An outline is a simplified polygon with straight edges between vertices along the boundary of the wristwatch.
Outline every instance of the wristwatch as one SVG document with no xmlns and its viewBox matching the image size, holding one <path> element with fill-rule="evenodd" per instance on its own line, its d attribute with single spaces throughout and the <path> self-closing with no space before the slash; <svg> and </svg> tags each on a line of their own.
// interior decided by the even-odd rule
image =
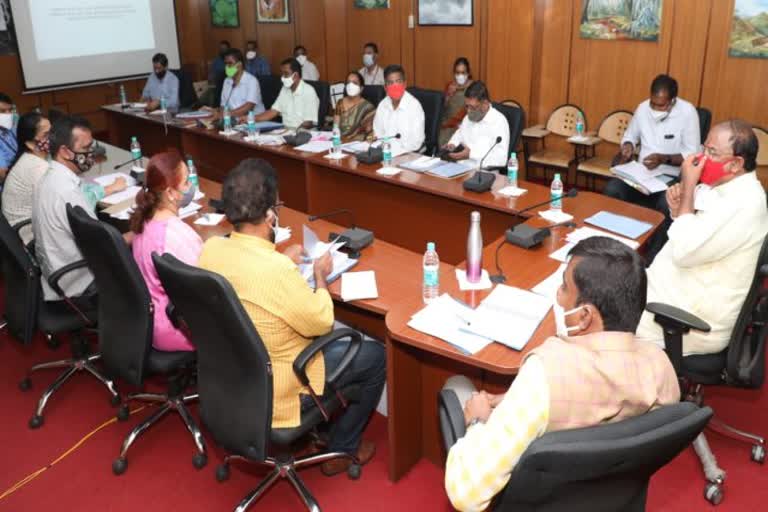
<svg viewBox="0 0 768 512">
<path fill-rule="evenodd" d="M 471 419 L 466 428 L 467 430 L 473 426 L 479 423 L 481 423 L 481 419 L 476 417 Z"/>
</svg>

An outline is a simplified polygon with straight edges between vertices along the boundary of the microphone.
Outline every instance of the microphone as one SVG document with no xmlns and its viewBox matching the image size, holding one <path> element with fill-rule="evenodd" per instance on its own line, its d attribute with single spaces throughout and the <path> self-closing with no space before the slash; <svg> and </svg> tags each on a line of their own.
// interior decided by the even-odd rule
<svg viewBox="0 0 768 512">
<path fill-rule="evenodd" d="M 497 176 L 491 172 L 483 172 L 483 162 L 492 151 L 502 140 L 502 136 L 497 136 L 493 144 L 486 153 L 481 160 L 478 169 L 474 174 L 474 175 L 463 182 L 463 188 L 466 190 L 481 193 L 489 191 L 492 187 Z"/>
<path fill-rule="evenodd" d="M 478 170 L 481 171 L 483 170 L 483 165 L 484 161 L 489 155 L 496 146 L 502 141 L 502 137 L 501 136 L 497 136 L 494 143 L 493 144 L 486 153 L 481 160 L 480 163 Z"/>
<path fill-rule="evenodd" d="M 355 156 L 358 161 L 367 164 L 375 164 L 381 162 L 383 159 L 383 151 L 381 147 L 374 148 L 373 144 L 384 139 L 389 138 L 400 139 L 402 134 L 398 133 L 393 136 L 387 136 L 375 138 L 369 145 L 367 151 L 363 151 L 355 153 Z"/>
<path fill-rule="evenodd" d="M 502 246 L 507 243 L 526 249 L 529 249 L 541 243 L 544 239 L 550 235 L 550 230 L 548 227 L 542 228 L 537 228 L 529 226 L 525 224 L 519 224 L 505 231 L 505 237 L 497 247 L 495 255 L 495 263 L 498 274 L 489 277 L 493 283 L 502 283 L 507 280 L 499 265 L 499 253 Z M 561 195 L 523 209 L 512 214 L 516 217 L 522 217 L 524 213 L 558 200 L 565 198 L 575 198 L 578 194 L 578 189 L 572 188 L 566 193 Z"/>
<path fill-rule="evenodd" d="M 115 165 L 113 170 L 117 170 L 125 166 L 140 160 L 143 158 L 141 157 L 137 158 L 132 158 L 132 159 L 117 165 Z"/>
<path fill-rule="evenodd" d="M 341 214 L 348 214 L 351 219 L 351 227 L 339 234 L 333 232 L 329 234 L 329 241 L 337 240 L 346 243 L 342 249 L 346 249 L 350 257 L 354 259 L 359 259 L 361 250 L 373 243 L 374 239 L 374 235 L 372 231 L 356 227 L 354 215 L 351 209 L 342 208 L 322 214 L 308 216 L 308 221 L 310 222 L 335 216 Z"/>
</svg>

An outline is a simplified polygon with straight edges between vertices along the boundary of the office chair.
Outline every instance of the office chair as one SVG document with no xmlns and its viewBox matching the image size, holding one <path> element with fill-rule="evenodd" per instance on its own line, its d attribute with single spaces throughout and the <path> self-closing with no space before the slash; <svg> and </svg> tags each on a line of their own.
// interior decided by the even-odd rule
<svg viewBox="0 0 768 512">
<path fill-rule="evenodd" d="M 713 414 L 709 407 L 700 408 L 693 403 L 680 403 L 659 408 L 648 413 L 618 422 L 583 428 L 547 433 L 533 442 L 519 459 L 504 490 L 496 496 L 490 508 L 495 511 L 597 512 L 606 511 L 640 512 L 645 510 L 648 485 L 651 476 L 675 457 L 700 433 Z M 438 404 L 440 423 L 446 452 L 465 434 L 464 413 L 454 390 L 444 388 L 438 396 Z"/>
<path fill-rule="evenodd" d="M 362 90 L 361 95 L 362 97 L 371 103 L 374 107 L 378 107 L 379 103 L 386 97 L 386 92 L 383 86 L 379 85 L 365 85 Z"/>
<path fill-rule="evenodd" d="M 190 73 L 183 69 L 172 69 L 171 72 L 179 79 L 179 110 L 189 110 L 195 108 L 198 104 L 198 97 Z"/>
<path fill-rule="evenodd" d="M 170 411 L 176 411 L 191 434 L 196 447 L 193 464 L 198 469 L 205 467 L 207 460 L 204 440 L 186 405 L 198 399 L 196 393 L 185 393 L 194 377 L 195 352 L 163 352 L 152 349 L 154 308 L 148 289 L 128 246 L 115 228 L 92 218 L 81 208 L 68 206 L 67 213 L 74 236 L 94 275 L 99 292 L 99 336 L 104 364 L 111 374 L 141 389 L 148 375 L 158 375 L 167 377 L 167 391 L 162 394 L 139 392 L 127 396 L 118 412 L 118 420 L 127 420 L 129 415 L 128 404 L 133 400 L 160 405 L 158 409 L 130 432 L 123 442 L 119 456 L 112 464 L 113 474 L 120 475 L 128 468 L 127 452 L 136 439 Z"/>
<path fill-rule="evenodd" d="M 85 336 L 87 331 L 93 332 L 95 321 L 90 312 L 79 310 L 67 297 L 63 303 L 51 303 L 43 300 L 41 284 L 41 271 L 34 257 L 24 246 L 18 232 L 21 227 L 28 225 L 30 221 L 21 222 L 12 229 L 4 215 L 0 214 L 0 249 L 5 287 L 5 316 L 10 334 L 24 345 L 30 345 L 38 329 L 44 333 L 50 347 L 58 347 L 58 341 L 54 341 L 54 335 L 69 334 L 72 358 L 42 363 L 32 366 L 19 384 L 21 391 L 28 391 L 32 387 L 31 374 L 40 370 L 60 368 L 64 370 L 42 395 L 28 426 L 35 430 L 43 425 L 45 408 L 52 395 L 77 372 L 86 371 L 106 386 L 111 396 L 112 406 L 120 402 L 112 381 L 104 376 L 95 365 L 102 355 L 90 352 L 88 341 Z M 61 293 L 58 283 L 63 276 L 72 271 L 85 266 L 85 262 L 81 261 L 66 266 L 53 273 L 49 278 L 50 286 Z"/>
<path fill-rule="evenodd" d="M 517 107 L 501 103 L 493 102 L 492 105 L 497 110 L 506 118 L 509 126 L 509 144 L 506 153 L 508 155 L 517 148 L 522 132 L 525 126 L 525 113 L 522 107 Z"/>
<path fill-rule="evenodd" d="M 438 149 L 438 142 L 444 104 L 443 94 L 439 91 L 417 88 L 419 87 L 408 87 L 407 91 L 415 97 L 421 105 L 425 116 L 425 138 L 424 145 L 426 155 L 434 155 Z"/>
<path fill-rule="evenodd" d="M 260 86 L 263 102 L 266 110 L 269 110 L 276 100 L 282 87 L 282 83 L 279 76 L 271 75 L 260 75 L 256 77 Z"/>
<path fill-rule="evenodd" d="M 738 317 L 728 345 L 722 352 L 712 354 L 683 356 L 683 335 L 692 330 L 709 332 L 710 326 L 698 317 L 680 309 L 665 304 L 649 303 L 646 308 L 663 328 L 666 350 L 681 382 L 681 391 L 684 399 L 701 405 L 704 400 L 703 385 L 721 385 L 750 388 L 762 387 L 765 375 L 765 344 L 768 333 L 768 289 L 764 288 L 768 274 L 768 236 L 763 243 L 750 289 Z M 726 472 L 719 467 L 702 433 L 693 444 L 703 467 L 707 482 L 705 486 L 705 499 L 716 505 L 723 501 Z M 715 417 L 707 427 L 723 435 L 744 442 L 752 443 L 751 459 L 761 465 L 765 461 L 765 441 L 762 437 L 731 427 Z"/>
<path fill-rule="evenodd" d="M 700 134 L 701 144 L 704 144 L 710 130 L 712 118 L 712 114 L 710 110 L 706 108 L 700 107 L 696 108 L 699 119 L 700 129 Z"/>
<path fill-rule="evenodd" d="M 313 81 L 305 80 L 306 83 L 312 86 L 315 90 L 319 99 L 319 103 L 317 125 L 318 127 L 322 127 L 326 125 L 326 119 L 328 115 L 331 103 L 331 98 L 330 85 L 324 81 Z"/>
<path fill-rule="evenodd" d="M 171 255 L 153 256 L 154 263 L 165 290 L 191 332 L 192 340 L 198 348 L 198 389 L 200 396 L 202 420 L 217 442 L 230 453 L 216 471 L 217 480 L 222 481 L 229 477 L 229 462 L 234 459 L 245 460 L 272 469 L 265 479 L 241 501 L 236 510 L 243 512 L 280 478 L 287 478 L 296 490 L 309 510 L 320 511 L 319 506 L 297 473 L 299 469 L 339 458 L 348 458 L 354 462 L 347 475 L 356 479 L 360 472 L 359 460 L 349 454 L 328 452 L 295 459 L 289 447 L 311 434 L 313 430 L 350 402 L 359 400 L 360 387 L 356 385 L 336 388 L 335 383 L 354 359 L 362 343 L 360 334 L 350 329 L 341 329 L 316 339 L 300 353 L 293 364 L 294 373 L 309 390 L 316 406 L 302 412 L 301 424 L 294 428 L 272 428 L 273 386 L 270 358 L 265 346 L 229 282 L 220 275 L 184 264 Z M 305 366 L 330 342 L 349 337 L 350 342 L 341 364 L 333 373 L 326 375 L 327 393 L 319 397 L 310 387 Z"/>
</svg>

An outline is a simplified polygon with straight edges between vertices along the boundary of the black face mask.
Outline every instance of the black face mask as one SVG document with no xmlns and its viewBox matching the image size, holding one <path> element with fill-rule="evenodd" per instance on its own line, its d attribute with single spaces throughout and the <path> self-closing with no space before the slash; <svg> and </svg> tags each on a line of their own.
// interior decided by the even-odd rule
<svg viewBox="0 0 768 512">
<path fill-rule="evenodd" d="M 88 171 L 92 168 L 95 163 L 94 152 L 92 151 L 82 152 L 78 152 L 71 150 L 74 155 L 69 161 L 75 164 L 80 172 L 80 173 L 84 173 Z"/>
<path fill-rule="evenodd" d="M 167 71 L 163 70 L 165 71 L 157 72 L 155 73 L 156 77 L 161 80 L 164 78 L 167 72 Z"/>
</svg>

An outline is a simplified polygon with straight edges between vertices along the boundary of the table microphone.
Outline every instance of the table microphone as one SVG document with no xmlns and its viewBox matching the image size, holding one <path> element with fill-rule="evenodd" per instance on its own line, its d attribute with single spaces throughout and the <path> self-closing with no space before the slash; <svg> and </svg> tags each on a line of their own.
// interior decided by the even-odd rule
<svg viewBox="0 0 768 512">
<path fill-rule="evenodd" d="M 481 193 L 489 191 L 492 187 L 495 181 L 496 176 L 495 173 L 489 172 L 485 172 L 482 170 L 484 161 L 492 151 L 502 140 L 502 136 L 497 136 L 496 140 L 483 157 L 477 170 L 474 175 L 463 182 L 463 186 L 465 190 Z"/>
<path fill-rule="evenodd" d="M 374 242 L 374 232 L 357 227 L 354 221 L 354 214 L 350 209 L 342 208 L 333 211 L 318 215 L 312 215 L 308 217 L 308 221 L 311 222 L 345 213 L 350 215 L 351 221 L 351 227 L 339 234 L 334 233 L 330 233 L 329 237 L 329 241 L 337 240 L 345 243 L 344 247 L 348 249 L 350 257 L 356 259 L 360 257 L 360 251 Z"/>
<path fill-rule="evenodd" d="M 381 147 L 372 148 L 374 143 L 387 138 L 400 139 L 402 134 L 398 133 L 393 136 L 386 137 L 379 137 L 375 139 L 370 143 L 367 151 L 355 153 L 355 157 L 359 162 L 367 164 L 375 164 L 381 162 L 383 159 L 383 151 Z"/>
<path fill-rule="evenodd" d="M 115 165 L 113 170 L 117 170 L 125 166 L 140 160 L 143 158 L 141 157 L 137 157 L 139 158 L 132 158 L 132 159 L 117 165 Z"/>
</svg>

